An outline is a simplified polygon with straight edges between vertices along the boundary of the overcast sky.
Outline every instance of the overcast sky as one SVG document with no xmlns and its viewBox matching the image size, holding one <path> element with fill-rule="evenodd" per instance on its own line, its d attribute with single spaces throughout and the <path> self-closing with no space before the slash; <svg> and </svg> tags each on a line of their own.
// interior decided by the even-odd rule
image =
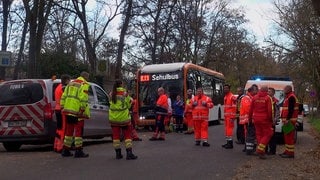
<svg viewBox="0 0 320 180">
<path fill-rule="evenodd" d="M 246 18 L 250 20 L 248 24 L 249 27 L 257 37 L 258 43 L 263 46 L 263 38 L 269 35 L 272 27 L 272 19 L 276 19 L 277 17 L 275 13 L 273 12 L 272 7 L 272 0 L 234 0 L 234 4 L 233 5 L 234 7 L 238 7 L 242 6 L 245 10 Z"/>
</svg>

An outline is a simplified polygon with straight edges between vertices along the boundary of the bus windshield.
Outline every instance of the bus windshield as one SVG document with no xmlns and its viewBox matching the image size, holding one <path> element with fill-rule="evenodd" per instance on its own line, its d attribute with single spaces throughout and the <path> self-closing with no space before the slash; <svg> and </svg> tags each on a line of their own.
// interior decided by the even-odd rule
<svg viewBox="0 0 320 180">
<path fill-rule="evenodd" d="M 155 106 L 156 102 L 158 97 L 157 90 L 159 87 L 163 87 L 168 95 L 168 93 L 170 93 L 170 97 L 171 99 L 175 99 L 175 98 L 178 94 L 182 95 L 183 89 L 183 83 L 182 79 L 178 81 L 176 80 L 174 80 L 154 81 L 146 83 L 140 83 L 139 90 L 140 107 L 141 106 Z"/>
</svg>

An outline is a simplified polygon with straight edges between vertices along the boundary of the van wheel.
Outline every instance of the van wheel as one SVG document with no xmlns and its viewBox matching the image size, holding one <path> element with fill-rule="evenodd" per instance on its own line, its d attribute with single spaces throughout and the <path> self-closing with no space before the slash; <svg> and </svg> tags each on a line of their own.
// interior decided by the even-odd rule
<svg viewBox="0 0 320 180">
<path fill-rule="evenodd" d="M 9 152 L 11 152 L 18 151 L 22 145 L 21 143 L 11 142 L 4 142 L 3 145 L 5 149 Z"/>
</svg>

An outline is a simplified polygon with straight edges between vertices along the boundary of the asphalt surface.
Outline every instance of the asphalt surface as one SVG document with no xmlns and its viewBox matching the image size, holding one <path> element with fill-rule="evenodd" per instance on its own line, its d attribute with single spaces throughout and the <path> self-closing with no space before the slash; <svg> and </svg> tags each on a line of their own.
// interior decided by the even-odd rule
<svg viewBox="0 0 320 180">
<path fill-rule="evenodd" d="M 155 179 L 167 180 L 176 179 L 199 179 L 203 180 L 210 179 L 230 179 L 237 174 L 237 168 L 251 157 L 245 155 L 242 151 L 243 145 L 234 144 L 234 149 L 226 150 L 220 146 L 225 143 L 224 134 L 224 125 L 209 126 L 209 139 L 210 147 L 195 146 L 193 135 L 189 135 L 173 133 L 168 133 L 165 141 L 149 141 L 148 139 L 152 136 L 152 132 L 140 132 L 140 137 L 144 140 L 139 142 L 134 142 L 134 154 L 138 156 L 138 160 L 115 159 L 115 153 L 112 147 L 111 139 L 93 140 L 86 141 L 84 151 L 90 154 L 90 158 L 76 159 L 72 157 L 64 158 L 52 151 L 52 146 L 37 146 L 23 145 L 20 152 L 6 152 L 2 146 L 0 146 L 0 180 L 18 179 L 44 179 L 48 180 L 53 179 L 66 179 L 70 180 L 77 179 L 89 179 L 93 180 L 98 179 L 118 179 L 122 180 L 129 179 Z"/>
</svg>

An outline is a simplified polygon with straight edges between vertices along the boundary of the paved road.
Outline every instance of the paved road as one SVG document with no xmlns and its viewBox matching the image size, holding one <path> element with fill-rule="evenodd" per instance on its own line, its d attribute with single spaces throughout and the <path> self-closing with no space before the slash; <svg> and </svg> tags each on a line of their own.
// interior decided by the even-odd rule
<svg viewBox="0 0 320 180">
<path fill-rule="evenodd" d="M 223 133 L 224 125 L 209 126 L 209 139 L 210 147 L 194 146 L 193 135 L 188 135 L 173 133 L 168 133 L 166 141 L 149 141 L 148 138 L 152 136 L 152 132 L 140 132 L 143 141 L 139 142 L 134 142 L 134 152 L 139 159 L 130 161 L 124 159 L 116 160 L 114 151 L 110 139 L 86 142 L 85 151 L 89 153 L 90 157 L 86 159 L 62 158 L 59 154 L 52 152 L 50 146 L 22 146 L 21 152 L 6 152 L 2 146 L 0 146 L 0 179 L 4 180 L 15 179 L 31 179 L 35 180 L 40 179 L 66 179 L 70 180 L 75 179 L 112 179 L 143 179 L 166 180 L 175 179 L 185 179 L 183 180 L 194 179 L 208 180 L 217 179 L 231 179 L 236 173 L 237 166 L 251 158 L 241 152 L 243 146 L 235 144 L 235 148 L 231 150 L 222 149 L 221 145 L 225 143 Z"/>
</svg>

